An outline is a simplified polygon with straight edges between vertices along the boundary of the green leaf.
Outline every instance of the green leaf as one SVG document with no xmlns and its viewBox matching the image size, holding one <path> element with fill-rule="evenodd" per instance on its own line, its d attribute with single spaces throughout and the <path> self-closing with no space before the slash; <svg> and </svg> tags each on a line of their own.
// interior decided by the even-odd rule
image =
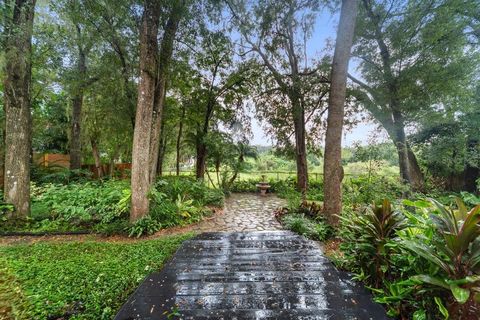
<svg viewBox="0 0 480 320">
<path fill-rule="evenodd" d="M 464 304 L 468 299 L 470 295 L 470 291 L 467 289 L 462 288 L 457 286 L 458 285 L 450 285 L 450 289 L 452 293 L 455 298 L 460 304 Z"/>
<path fill-rule="evenodd" d="M 405 199 L 402 201 L 403 205 L 408 206 L 415 207 L 416 205 L 415 206 L 415 202 L 412 201 L 407 199 Z"/>
<path fill-rule="evenodd" d="M 437 305 L 440 312 L 444 317 L 444 319 L 449 319 L 449 315 L 448 311 L 443 304 L 443 303 L 439 297 L 434 297 L 434 300 Z"/>
<path fill-rule="evenodd" d="M 413 320 L 425 320 L 427 319 L 425 310 L 421 309 L 423 310 L 417 310 L 413 315 Z"/>
<path fill-rule="evenodd" d="M 447 289 L 448 289 L 452 288 L 445 282 L 445 280 L 437 278 L 427 275 L 419 275 L 411 277 L 411 279 L 426 283 L 437 286 Z"/>
</svg>

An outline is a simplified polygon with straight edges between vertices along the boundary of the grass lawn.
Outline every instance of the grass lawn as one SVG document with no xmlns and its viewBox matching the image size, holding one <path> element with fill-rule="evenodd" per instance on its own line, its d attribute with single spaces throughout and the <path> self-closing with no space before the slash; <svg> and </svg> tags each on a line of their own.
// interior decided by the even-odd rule
<svg viewBox="0 0 480 320">
<path fill-rule="evenodd" d="M 70 319 L 111 319 L 128 297 L 147 274 L 159 269 L 176 250 L 182 242 L 193 235 L 188 234 L 135 242 L 111 243 L 97 241 L 52 243 L 45 242 L 28 245 L 20 245 L 0 246 L 0 319 L 56 319 L 73 314 Z"/>
</svg>

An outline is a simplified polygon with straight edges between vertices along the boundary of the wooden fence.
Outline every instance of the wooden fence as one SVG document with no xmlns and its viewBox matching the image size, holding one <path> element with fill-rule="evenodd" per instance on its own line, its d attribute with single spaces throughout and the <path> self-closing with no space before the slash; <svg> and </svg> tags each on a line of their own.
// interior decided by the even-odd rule
<svg viewBox="0 0 480 320">
<path fill-rule="evenodd" d="M 70 155 L 66 154 L 51 154 L 45 153 L 47 154 L 34 153 L 33 156 L 33 162 L 38 165 L 40 166 L 49 167 L 56 167 L 69 168 L 70 164 Z"/>
</svg>

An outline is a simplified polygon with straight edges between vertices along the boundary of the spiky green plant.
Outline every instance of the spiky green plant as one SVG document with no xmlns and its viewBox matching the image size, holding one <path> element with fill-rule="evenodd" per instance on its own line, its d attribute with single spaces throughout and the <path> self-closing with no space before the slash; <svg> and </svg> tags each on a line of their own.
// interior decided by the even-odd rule
<svg viewBox="0 0 480 320">
<path fill-rule="evenodd" d="M 392 246 L 387 245 L 396 237 L 396 231 L 405 227 L 405 220 L 402 214 L 398 211 L 393 209 L 391 203 L 387 200 L 383 200 L 381 205 L 374 204 L 366 208 L 362 213 L 345 216 L 340 217 L 344 228 L 343 237 L 350 246 L 351 256 L 355 257 L 355 262 L 358 266 L 358 273 L 370 284 L 377 288 L 381 285 L 389 268 L 389 257 Z"/>
</svg>

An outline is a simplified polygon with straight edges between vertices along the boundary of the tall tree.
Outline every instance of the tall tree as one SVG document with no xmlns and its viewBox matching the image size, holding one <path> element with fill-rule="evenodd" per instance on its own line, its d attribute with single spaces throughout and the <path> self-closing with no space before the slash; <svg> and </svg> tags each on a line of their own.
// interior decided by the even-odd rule
<svg viewBox="0 0 480 320">
<path fill-rule="evenodd" d="M 358 0 L 343 0 L 341 10 L 331 74 L 331 80 L 325 145 L 324 168 L 324 212 L 332 224 L 338 224 L 338 217 L 341 213 L 342 207 L 342 191 L 343 169 L 341 163 L 342 139 L 342 135 L 344 116 L 344 108 L 346 97 L 346 86 L 349 60 L 353 39 L 358 6 Z"/>
<path fill-rule="evenodd" d="M 36 0 L 18 0 L 7 3 L 12 6 L 11 11 L 6 21 L 5 33 L 6 37 L 5 46 L 5 56 L 6 60 L 4 86 L 4 104 L 6 120 L 5 125 L 5 143 L 6 147 L 5 154 L 4 193 L 5 201 L 14 205 L 16 210 L 14 214 L 18 217 L 26 217 L 30 212 L 30 157 L 32 140 L 31 99 L 30 87 L 31 83 L 31 64 L 32 46 L 31 42 L 35 7 Z"/>
<path fill-rule="evenodd" d="M 356 43 L 353 56 L 359 59 L 363 80 L 350 74 L 349 77 L 363 94 L 362 99 L 365 107 L 385 129 L 397 148 L 401 178 L 415 188 L 421 189 L 425 181 L 416 157 L 408 141 L 406 128 L 421 112 L 442 101 L 446 96 L 454 94 L 462 87 L 472 71 L 471 52 L 467 47 L 468 38 L 464 31 L 467 26 L 464 18 L 460 19 L 455 12 L 459 5 L 458 1 L 424 1 L 414 0 L 393 2 L 388 0 L 377 1 L 362 0 Z"/>
<path fill-rule="evenodd" d="M 189 118 L 193 120 L 195 128 L 194 136 L 196 153 L 196 179 L 204 179 L 208 154 L 207 139 L 213 125 L 218 125 L 214 120 L 225 122 L 230 122 L 241 109 L 246 92 L 246 82 L 248 78 L 249 67 L 241 64 L 237 66 L 234 62 L 234 51 L 233 46 L 229 38 L 225 35 L 223 31 L 215 31 L 205 30 L 203 35 L 201 44 L 202 48 L 195 53 L 195 59 L 198 70 L 196 71 L 201 75 L 202 79 L 192 96 L 194 108 L 190 108 Z"/>
<path fill-rule="evenodd" d="M 82 156 L 81 149 L 81 126 L 82 110 L 84 95 L 84 83 L 86 76 L 87 67 L 86 66 L 86 58 L 89 50 L 81 44 L 82 30 L 80 25 L 76 23 L 76 33 L 78 38 L 77 46 L 78 52 L 76 70 L 78 77 L 80 78 L 76 86 L 72 99 L 71 135 L 70 144 L 70 169 L 81 169 L 81 160 Z"/>
<path fill-rule="evenodd" d="M 52 8 L 59 14 L 59 18 L 63 20 L 63 24 L 62 28 L 66 29 L 65 32 L 74 35 L 66 38 L 66 45 L 69 49 L 70 57 L 74 63 L 70 68 L 67 77 L 62 80 L 68 82 L 71 99 L 71 106 L 72 110 L 71 117 L 70 152 L 70 169 L 80 169 L 82 158 L 82 114 L 85 92 L 88 86 L 97 81 L 97 77 L 90 77 L 87 68 L 87 60 L 96 41 L 94 31 L 89 27 L 88 20 L 89 12 L 81 1 L 64 0 L 52 3 Z"/>
<path fill-rule="evenodd" d="M 470 87 L 465 87 L 464 94 L 443 101 L 443 110 L 430 114 L 427 118 L 419 119 L 417 123 L 417 132 L 411 135 L 410 140 L 417 146 L 419 160 L 437 184 L 441 184 L 445 189 L 455 191 L 465 190 L 474 193 L 477 189 L 477 181 L 480 177 L 480 132 L 477 127 L 480 120 L 480 88 L 473 78 Z"/>
<path fill-rule="evenodd" d="M 176 0 L 171 4 L 159 52 L 157 38 L 160 24 L 161 8 L 159 0 L 147 0 L 145 4 L 140 35 L 140 82 L 138 88 L 138 98 L 134 134 L 132 158 L 132 202 L 131 221 L 135 221 L 148 213 L 149 206 L 148 199 L 148 192 L 157 175 L 161 135 L 162 116 L 166 92 L 167 75 L 173 50 L 173 44 L 179 23 L 184 14 L 187 2 L 183 0 Z"/>
<path fill-rule="evenodd" d="M 245 53 L 253 52 L 266 70 L 269 77 L 273 79 L 273 84 L 264 84 L 265 94 L 275 100 L 282 100 L 283 119 L 291 119 L 289 127 L 293 127 L 294 146 L 297 170 L 297 187 L 303 194 L 307 191 L 308 179 L 306 135 L 306 118 L 311 116 L 321 104 L 324 95 L 318 95 L 318 89 L 312 102 L 307 97 L 306 91 L 316 85 L 327 82 L 321 74 L 319 66 L 308 66 L 309 62 L 306 51 L 306 41 L 310 37 L 316 16 L 320 6 L 320 1 L 280 1 L 264 0 L 254 3 L 231 0 L 227 1 L 240 31 L 245 44 L 244 49 Z M 310 115 L 305 116 L 308 108 L 313 109 Z M 309 82 L 314 75 L 315 80 Z"/>
<path fill-rule="evenodd" d="M 157 59 L 158 47 L 157 39 L 159 28 L 159 22 L 161 11 L 160 0 L 146 0 L 144 3 L 144 8 L 140 33 L 140 72 L 138 90 L 137 108 L 133 141 L 132 158 L 131 186 L 132 194 L 130 221 L 134 222 L 149 213 L 149 205 L 148 194 L 150 187 L 150 146 L 155 94 L 156 78 L 158 67 Z"/>
</svg>

